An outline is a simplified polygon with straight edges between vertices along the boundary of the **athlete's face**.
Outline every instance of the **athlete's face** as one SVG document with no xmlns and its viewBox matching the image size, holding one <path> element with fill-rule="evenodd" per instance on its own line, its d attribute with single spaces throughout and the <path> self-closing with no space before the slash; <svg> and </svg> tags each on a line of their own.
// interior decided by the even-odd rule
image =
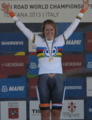
<svg viewBox="0 0 92 120">
<path fill-rule="evenodd" d="M 48 24 L 46 24 L 45 27 L 44 32 L 45 38 L 48 38 L 46 39 L 51 40 L 53 37 L 54 39 L 55 34 L 55 30 L 52 25 Z"/>
</svg>

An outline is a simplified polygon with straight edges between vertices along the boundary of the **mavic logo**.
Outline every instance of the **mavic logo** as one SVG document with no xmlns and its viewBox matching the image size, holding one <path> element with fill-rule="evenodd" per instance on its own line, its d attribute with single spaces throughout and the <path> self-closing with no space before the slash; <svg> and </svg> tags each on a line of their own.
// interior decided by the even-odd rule
<svg viewBox="0 0 92 120">
<path fill-rule="evenodd" d="M 35 62 L 31 62 L 30 68 L 33 69 L 39 68 L 38 67 Z"/>
<path fill-rule="evenodd" d="M 3 92 L 7 92 L 8 90 L 7 86 L 2 86 L 1 92 L 2 91 Z"/>
<path fill-rule="evenodd" d="M 88 63 L 87 67 L 90 68 L 92 68 L 92 62 L 88 62 Z"/>
</svg>

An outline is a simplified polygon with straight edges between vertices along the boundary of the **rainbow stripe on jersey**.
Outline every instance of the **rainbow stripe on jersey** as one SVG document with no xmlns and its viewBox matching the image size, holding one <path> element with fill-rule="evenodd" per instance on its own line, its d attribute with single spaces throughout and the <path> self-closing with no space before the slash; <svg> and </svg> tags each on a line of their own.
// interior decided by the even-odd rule
<svg viewBox="0 0 92 120">
<path fill-rule="evenodd" d="M 36 48 L 38 60 L 39 58 L 48 57 L 44 55 L 44 50 L 47 48 L 45 47 L 38 47 Z M 53 54 L 53 57 L 62 57 L 62 46 L 58 46 L 60 47 L 56 47 L 57 49 L 58 50 L 56 55 L 54 56 Z M 54 54 L 54 51 L 53 52 Z"/>
<path fill-rule="evenodd" d="M 58 46 L 60 47 L 57 47 L 58 51 L 56 55 L 56 56 L 53 57 L 62 57 L 62 46 Z"/>
<path fill-rule="evenodd" d="M 37 55 L 38 59 L 41 58 L 45 57 L 44 53 L 43 52 L 46 47 L 37 47 L 36 50 L 37 51 Z"/>
</svg>

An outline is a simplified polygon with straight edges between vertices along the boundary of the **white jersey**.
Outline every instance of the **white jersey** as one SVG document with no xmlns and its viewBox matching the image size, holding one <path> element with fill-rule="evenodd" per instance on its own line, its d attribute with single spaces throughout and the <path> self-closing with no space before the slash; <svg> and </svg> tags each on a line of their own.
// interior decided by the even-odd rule
<svg viewBox="0 0 92 120">
<path fill-rule="evenodd" d="M 26 35 L 26 37 L 34 43 L 36 47 L 37 54 L 39 65 L 39 74 L 52 73 L 58 73 L 62 74 L 63 73 L 62 66 L 62 49 L 65 43 L 65 42 L 70 36 L 76 28 L 80 22 L 81 18 L 83 17 L 83 13 L 79 13 L 78 15 L 72 23 L 67 29 L 64 33 L 54 39 L 54 41 L 52 53 L 53 61 L 51 62 L 49 62 L 49 58 L 50 56 L 47 45 L 46 44 L 45 40 L 41 37 L 37 35 L 33 35 L 35 34 L 27 28 L 15 15 L 13 18 L 13 19 L 16 23 L 16 24 L 21 31 Z M 51 48 L 53 40 L 49 41 L 47 41 L 48 45 L 51 51 Z"/>
</svg>

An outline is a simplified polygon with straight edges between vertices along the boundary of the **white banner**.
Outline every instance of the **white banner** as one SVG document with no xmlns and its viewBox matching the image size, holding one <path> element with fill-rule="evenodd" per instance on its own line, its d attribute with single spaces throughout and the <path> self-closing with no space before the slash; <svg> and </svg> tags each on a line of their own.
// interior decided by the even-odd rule
<svg viewBox="0 0 92 120">
<path fill-rule="evenodd" d="M 26 115 L 26 101 L 1 101 L 1 120 L 10 120 L 12 119 L 17 120 L 26 120 L 27 116 Z"/>
<path fill-rule="evenodd" d="M 0 1 L 0 5 L 2 2 L 9 3 L 10 3 L 11 7 L 12 10 L 15 14 L 22 22 L 29 23 L 40 23 L 47 19 L 51 19 L 55 21 L 56 22 L 72 22 L 74 19 L 78 14 L 82 8 L 83 4 L 83 0 L 69 0 L 53 1 L 52 3 L 52 0 L 50 1 L 30 1 L 32 2 L 28 1 L 17 1 L 13 0 L 15 1 Z M 88 10 L 85 14 L 82 20 L 82 22 L 92 22 L 92 0 L 90 0 L 90 6 Z M 7 14 L 0 10 L 0 23 L 12 23 L 13 21 L 8 14 Z"/>
<path fill-rule="evenodd" d="M 38 101 L 30 101 L 29 108 L 29 116 L 30 116 L 29 120 L 41 120 L 41 115 L 39 107 L 39 105 Z"/>
<path fill-rule="evenodd" d="M 82 100 L 65 100 L 64 103 L 63 110 L 62 108 L 61 115 L 61 120 L 64 119 L 68 120 L 67 119 L 73 120 L 71 119 L 84 119 L 84 101 Z"/>
<path fill-rule="evenodd" d="M 87 82 L 87 95 L 88 97 L 92 97 L 92 77 L 88 77 L 86 78 Z"/>
<path fill-rule="evenodd" d="M 82 100 L 66 100 L 65 99 L 63 108 L 61 112 L 61 116 L 60 119 L 62 120 L 69 119 L 73 120 L 72 119 L 74 120 L 75 119 L 84 119 L 84 101 Z M 30 101 L 30 106 L 29 107 L 30 111 L 29 115 L 30 113 L 30 120 L 41 120 L 41 115 L 39 107 L 38 101 Z M 51 120 L 51 117 L 50 118 Z"/>
</svg>

